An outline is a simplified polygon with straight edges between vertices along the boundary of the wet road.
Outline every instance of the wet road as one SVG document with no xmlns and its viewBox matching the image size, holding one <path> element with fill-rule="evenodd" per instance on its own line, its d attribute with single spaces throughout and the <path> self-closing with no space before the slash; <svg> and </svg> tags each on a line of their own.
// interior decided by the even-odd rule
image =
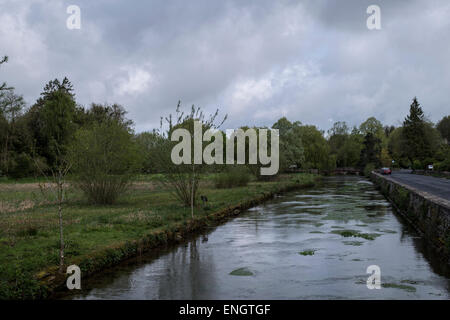
<svg viewBox="0 0 450 320">
<path fill-rule="evenodd" d="M 450 201 L 450 179 L 414 174 L 412 174 L 405 172 L 394 172 L 391 176 L 392 179 L 433 195 L 437 196 Z"/>
<path fill-rule="evenodd" d="M 82 282 L 83 292 L 67 298 L 80 299 L 450 299 L 450 277 L 447 269 L 427 251 L 417 234 L 404 225 L 393 213 L 390 205 L 374 187 L 371 182 L 359 177 L 335 177 L 325 179 L 322 185 L 311 189 L 289 193 L 248 211 L 228 222 L 192 239 L 184 244 L 162 250 L 128 262 Z M 367 266 L 376 265 L 381 269 L 381 289 L 369 290 L 367 286 Z"/>
</svg>

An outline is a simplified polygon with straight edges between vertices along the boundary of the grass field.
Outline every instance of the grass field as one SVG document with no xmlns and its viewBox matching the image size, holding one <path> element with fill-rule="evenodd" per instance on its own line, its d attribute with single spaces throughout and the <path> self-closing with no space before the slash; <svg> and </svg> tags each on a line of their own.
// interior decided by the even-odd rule
<svg viewBox="0 0 450 320">
<path fill-rule="evenodd" d="M 44 180 L 34 181 L 29 179 L 14 182 L 3 180 L 0 185 L 0 299 L 22 298 L 32 298 L 41 296 L 41 286 L 35 278 L 36 274 L 47 268 L 58 265 L 59 249 L 59 240 L 57 207 L 50 191 Z M 138 176 L 128 192 L 119 199 L 116 204 L 108 206 L 97 206 L 88 204 L 81 193 L 68 186 L 63 210 L 66 251 L 66 266 L 100 250 L 129 241 L 139 240 L 153 230 L 163 230 L 176 223 L 191 219 L 190 208 L 183 207 L 173 196 L 169 190 L 161 188 L 153 176 Z M 207 196 L 209 200 L 206 209 L 199 205 L 195 210 L 195 216 L 200 217 L 241 202 L 252 199 L 264 192 L 279 190 L 282 186 L 293 183 L 314 184 L 315 176 L 307 174 L 279 176 L 276 181 L 264 182 L 251 182 L 248 186 L 228 189 L 215 189 L 210 176 L 205 178 L 200 187 L 200 194 Z"/>
</svg>

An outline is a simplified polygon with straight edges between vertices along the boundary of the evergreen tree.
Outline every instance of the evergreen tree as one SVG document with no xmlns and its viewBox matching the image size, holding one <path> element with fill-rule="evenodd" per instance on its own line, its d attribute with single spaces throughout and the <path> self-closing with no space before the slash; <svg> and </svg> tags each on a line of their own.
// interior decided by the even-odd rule
<svg viewBox="0 0 450 320">
<path fill-rule="evenodd" d="M 426 120 L 422 109 L 416 97 L 415 97 L 410 107 L 410 113 L 405 119 L 403 123 L 403 130 L 402 132 L 406 141 L 405 148 L 405 154 L 412 164 L 414 160 L 422 160 L 426 157 L 431 154 L 426 139 Z"/>
</svg>

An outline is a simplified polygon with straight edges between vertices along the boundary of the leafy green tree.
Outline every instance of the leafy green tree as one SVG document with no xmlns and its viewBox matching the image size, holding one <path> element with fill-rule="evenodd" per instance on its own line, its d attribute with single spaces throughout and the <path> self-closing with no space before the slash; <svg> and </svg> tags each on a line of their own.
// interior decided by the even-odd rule
<svg viewBox="0 0 450 320">
<path fill-rule="evenodd" d="M 406 154 L 406 145 L 407 141 L 406 140 L 403 133 L 403 127 L 398 127 L 389 135 L 388 142 L 388 149 L 390 157 L 395 161 L 393 166 L 397 166 L 404 168 L 409 168 L 412 164 L 408 158 Z"/>
<path fill-rule="evenodd" d="M 298 122 L 292 123 L 284 117 L 276 122 L 271 128 L 279 130 L 279 142 L 280 170 L 283 171 L 287 170 L 290 166 L 294 165 L 300 168 L 305 159 L 304 154 L 304 150 L 300 132 L 300 123 Z"/>
<path fill-rule="evenodd" d="M 328 134 L 330 137 L 333 136 L 343 136 L 349 134 L 349 128 L 345 121 L 344 122 L 338 121 L 333 124 L 333 127 L 328 130 Z"/>
<path fill-rule="evenodd" d="M 443 144 L 445 143 L 441 144 L 435 155 L 435 158 L 437 162 L 435 166 L 435 170 L 442 171 L 450 171 L 450 145 L 448 144 Z"/>
<path fill-rule="evenodd" d="M 0 134 L 4 137 L 2 139 L 3 143 L 1 151 L 2 155 L 2 166 L 5 173 L 8 174 L 10 167 L 10 155 L 12 152 L 12 146 L 15 141 L 17 137 L 16 127 L 16 123 L 17 119 L 21 114 L 25 106 L 25 103 L 23 97 L 14 93 L 12 89 L 3 94 L 0 98 L 0 115 L 2 115 L 2 129 Z"/>
<path fill-rule="evenodd" d="M 370 117 L 360 125 L 359 130 L 363 137 L 370 133 L 371 134 L 381 141 L 382 146 L 383 148 L 387 147 L 387 138 L 382 123 L 374 117 Z"/>
<path fill-rule="evenodd" d="M 153 161 L 152 152 L 156 152 L 157 147 L 161 144 L 163 138 L 156 132 L 154 131 L 152 132 L 143 132 L 137 135 L 135 139 L 139 147 L 140 151 L 143 156 L 142 170 L 146 173 L 153 173 L 160 172 L 161 168 L 158 168 L 157 165 Z"/>
<path fill-rule="evenodd" d="M 328 143 L 324 137 L 323 132 L 318 130 L 316 126 L 308 125 L 300 126 L 298 132 L 301 139 L 303 143 L 304 155 L 304 161 L 301 165 L 301 168 L 306 169 L 311 169 L 328 170 L 330 166 L 333 167 L 335 166 L 336 157 L 330 157 L 330 152 Z"/>
<path fill-rule="evenodd" d="M 342 146 L 338 151 L 337 156 L 338 161 L 341 167 L 358 167 L 360 159 L 361 151 L 363 147 L 363 137 L 358 130 L 353 130 L 351 134 L 347 136 Z"/>
<path fill-rule="evenodd" d="M 345 122 L 336 122 L 333 126 L 328 132 L 329 137 L 328 140 L 330 147 L 330 153 L 336 156 L 336 165 L 339 167 L 345 167 L 347 164 L 346 158 L 346 154 L 344 150 L 344 147 L 347 142 L 349 138 L 349 128 Z"/>
<path fill-rule="evenodd" d="M 131 132 L 133 124 L 132 120 L 126 118 L 127 112 L 122 105 L 116 104 L 109 105 L 107 104 L 100 104 L 92 103 L 90 109 L 85 110 L 80 121 L 82 125 L 90 125 L 94 123 L 100 123 L 113 120 L 114 121 L 126 128 Z"/>
<path fill-rule="evenodd" d="M 440 133 L 442 137 L 443 138 L 444 138 L 447 144 L 450 144 L 450 116 L 445 116 L 439 121 L 436 128 Z"/>
<path fill-rule="evenodd" d="M 64 78 L 62 82 L 57 79 L 51 81 L 45 86 L 41 96 L 28 112 L 27 119 L 28 127 L 33 139 L 33 149 L 34 157 L 39 156 L 44 157 L 50 168 L 58 165 L 58 159 L 62 159 L 66 151 L 67 145 L 72 139 L 77 127 L 76 119 L 77 111 L 73 87 L 68 79 Z"/>
<path fill-rule="evenodd" d="M 68 94 L 61 91 L 57 91 L 46 101 L 42 109 L 42 118 L 44 126 L 41 129 L 41 133 L 47 142 L 48 146 L 49 157 L 52 165 L 57 166 L 60 158 L 65 155 L 68 144 L 71 141 L 76 130 L 76 126 L 74 122 L 75 110 L 75 101 Z"/>
<path fill-rule="evenodd" d="M 364 167 L 369 163 L 379 167 L 381 163 L 380 159 L 382 147 L 381 144 L 381 140 L 376 136 L 371 133 L 367 133 L 364 138 L 363 144 L 363 148 L 361 152 L 361 166 Z"/>
<path fill-rule="evenodd" d="M 374 117 L 370 117 L 364 122 L 360 125 L 359 130 L 362 135 L 365 136 L 370 133 L 378 138 L 381 139 L 382 136 L 385 135 L 385 131 L 381 122 Z"/>
</svg>

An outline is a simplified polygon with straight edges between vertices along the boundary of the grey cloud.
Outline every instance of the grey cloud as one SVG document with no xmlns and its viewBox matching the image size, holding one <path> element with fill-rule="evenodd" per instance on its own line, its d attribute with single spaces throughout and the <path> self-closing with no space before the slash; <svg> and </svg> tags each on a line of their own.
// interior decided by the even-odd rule
<svg viewBox="0 0 450 320">
<path fill-rule="evenodd" d="M 91 102 L 116 102 L 125 105 L 139 132 L 158 126 L 159 117 L 173 111 L 179 98 L 187 108 L 191 104 L 199 105 L 212 112 L 218 107 L 230 116 L 225 126 L 232 128 L 241 125 L 270 125 L 282 116 L 328 129 L 333 121 L 344 120 L 351 125 L 358 124 L 373 115 L 388 124 L 398 124 L 406 114 L 411 98 L 416 95 L 433 121 L 450 112 L 447 90 L 450 84 L 450 33 L 450 4 L 446 1 L 376 1 L 382 9 L 382 31 L 369 31 L 365 26 L 367 17 L 366 8 L 375 1 L 269 1 L 215 1 L 207 0 L 185 1 L 86 1 L 0 0 L 0 54 L 9 54 L 11 61 L 0 70 L 0 75 L 24 95 L 30 105 L 34 102 L 45 83 L 53 78 L 67 76 L 74 84 L 79 102 L 87 106 Z M 82 12 L 82 29 L 72 31 L 65 28 L 66 8 L 70 4 L 80 5 Z"/>
</svg>

